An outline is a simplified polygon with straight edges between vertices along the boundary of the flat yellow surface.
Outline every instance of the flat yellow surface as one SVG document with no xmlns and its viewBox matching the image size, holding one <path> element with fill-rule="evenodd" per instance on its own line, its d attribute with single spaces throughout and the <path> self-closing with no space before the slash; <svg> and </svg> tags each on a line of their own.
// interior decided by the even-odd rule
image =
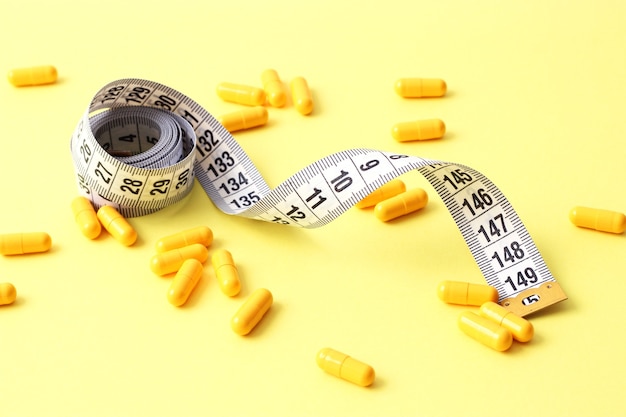
<svg viewBox="0 0 626 417">
<path fill-rule="evenodd" d="M 626 340 L 623 321 L 626 290 L 626 237 L 580 229 L 569 223 L 568 210 L 578 204 L 625 212 L 626 3 L 618 1 L 498 1 L 270 2 L 206 1 L 168 2 L 114 0 L 103 2 L 5 2 L 0 18 L 0 70 L 51 63 L 60 71 L 56 85 L 18 89 L 0 82 L 1 232 L 46 231 L 53 237 L 50 253 L 0 259 L 0 282 L 13 282 L 19 294 L 15 305 L 0 307 L 0 416 L 625 416 Z M 366 147 L 467 164 L 485 174 L 504 192 L 521 217 L 569 300 L 530 316 L 537 335 L 529 344 L 517 343 L 505 354 L 490 350 L 459 332 L 455 320 L 464 307 L 445 305 L 436 296 L 437 282 L 448 279 L 484 282 L 480 272 L 443 203 L 416 171 L 402 176 L 409 187 L 425 187 L 432 199 L 424 211 L 385 225 L 368 210 L 352 209 L 321 229 L 303 230 L 228 216 L 215 207 L 197 183 L 187 201 L 159 213 L 130 220 L 141 238 L 128 249 L 105 233 L 95 241 L 85 240 L 76 227 L 68 204 L 77 193 L 68 139 L 95 92 L 107 82 L 127 76 L 155 80 L 185 93 L 216 115 L 238 108 L 217 98 L 214 86 L 223 81 L 259 85 L 261 70 L 274 67 L 285 82 L 298 75 L 306 77 L 316 99 L 313 115 L 302 117 L 290 104 L 282 109 L 269 108 L 270 122 L 263 128 L 234 134 L 272 188 L 309 163 L 340 149 Z M 147 267 L 157 238 L 204 223 L 216 234 L 212 248 L 229 248 L 238 264 L 244 289 L 232 300 L 220 292 L 210 267 L 185 307 L 175 308 L 165 300 L 169 279 L 155 276 Z M 316 351 L 328 345 L 374 366 L 378 376 L 373 386 L 364 389 L 323 373 L 315 364 Z M 276 301 L 263 322 L 246 338 L 232 333 L 228 321 L 246 297 L 258 287 L 270 288 Z M 400 144 L 389 133 L 396 122 L 435 117 L 445 120 L 448 130 L 443 140 Z M 443 77 L 450 87 L 444 99 L 404 100 L 392 91 L 397 77 Z"/>
</svg>

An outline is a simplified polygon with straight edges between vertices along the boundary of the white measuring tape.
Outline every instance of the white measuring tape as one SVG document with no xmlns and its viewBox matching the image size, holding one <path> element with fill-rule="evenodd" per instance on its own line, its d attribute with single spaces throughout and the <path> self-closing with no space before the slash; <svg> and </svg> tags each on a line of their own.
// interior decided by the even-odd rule
<svg viewBox="0 0 626 417">
<path fill-rule="evenodd" d="M 529 234 L 505 196 L 488 178 L 469 166 L 368 149 L 351 149 L 327 156 L 304 168 L 271 190 L 247 155 L 232 136 L 209 112 L 180 92 L 155 82 L 138 79 L 124 79 L 108 83 L 97 92 L 74 132 L 70 144 L 80 194 L 90 199 L 96 208 L 112 204 L 126 217 L 149 214 L 181 200 L 189 193 L 196 178 L 216 206 L 225 213 L 281 224 L 307 228 L 319 227 L 332 221 L 370 193 L 392 179 L 411 170 L 417 170 L 432 184 L 450 212 L 487 282 L 499 291 L 501 305 L 523 316 L 567 298 L 550 272 Z"/>
</svg>

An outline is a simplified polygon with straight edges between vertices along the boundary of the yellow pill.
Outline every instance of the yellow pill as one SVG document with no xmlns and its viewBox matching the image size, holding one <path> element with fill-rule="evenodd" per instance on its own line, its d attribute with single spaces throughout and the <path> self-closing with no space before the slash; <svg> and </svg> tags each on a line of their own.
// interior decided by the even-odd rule
<svg viewBox="0 0 626 417">
<path fill-rule="evenodd" d="M 126 246 L 130 246 L 136 242 L 137 238 L 137 234 L 133 227 L 128 222 L 113 206 L 102 206 L 97 212 L 97 217 L 104 228 L 119 242 Z"/>
<path fill-rule="evenodd" d="M 98 219 L 92 203 L 84 197 L 77 197 L 72 201 L 71 206 L 76 222 L 80 229 L 83 235 L 90 239 L 95 239 L 101 234 L 101 225 Z"/>
<path fill-rule="evenodd" d="M 219 116 L 217 119 L 229 132 L 234 132 L 264 125 L 268 122 L 268 112 L 266 108 L 261 106 L 252 107 L 243 109 Z"/>
<path fill-rule="evenodd" d="M 401 142 L 424 140 L 438 139 L 444 136 L 446 129 L 444 122 L 439 119 L 427 119 L 421 120 L 398 123 L 392 127 L 392 135 L 396 141 Z"/>
<path fill-rule="evenodd" d="M 356 204 L 354 205 L 359 208 L 365 208 L 373 206 L 380 202 L 390 198 L 406 191 L 406 187 L 403 181 L 399 179 L 393 179 L 382 186 L 375 190 Z"/>
<path fill-rule="evenodd" d="M 572 223 L 579 227 L 594 229 L 594 230 L 619 234 L 623 233 L 626 228 L 626 216 L 619 212 L 593 208 L 576 206 L 569 212 L 569 218 Z"/>
<path fill-rule="evenodd" d="M 432 97 L 440 97 L 445 95 L 447 90 L 447 86 L 444 80 L 440 79 L 418 78 L 402 78 L 397 80 L 394 87 L 397 94 L 402 97 L 409 98 Z"/>
<path fill-rule="evenodd" d="M 15 300 L 17 295 L 15 287 L 9 283 L 0 283 L 0 305 L 7 305 L 12 304 Z"/>
<path fill-rule="evenodd" d="M 212 263 L 221 291 L 228 296 L 235 296 L 240 292 L 241 286 L 237 268 L 230 252 L 223 249 L 221 249 L 214 252 L 212 256 Z"/>
<path fill-rule="evenodd" d="M 330 374 L 345 380 L 364 387 L 371 385 L 375 379 L 375 370 L 370 366 L 345 354 L 330 348 L 323 348 L 318 353 L 316 359 L 318 366 L 326 372 Z"/>
<path fill-rule="evenodd" d="M 464 333 L 483 344 L 497 351 L 504 351 L 510 348 L 513 340 L 511 332 L 507 329 L 488 319 L 480 316 L 472 312 L 467 311 L 460 314 L 458 321 L 458 326 Z"/>
<path fill-rule="evenodd" d="M 222 99 L 226 101 L 251 106 L 260 106 L 264 104 L 265 100 L 265 93 L 263 89 L 247 85 L 224 82 L 217 85 L 217 95 Z"/>
<path fill-rule="evenodd" d="M 374 211 L 374 213 L 379 220 L 386 222 L 399 217 L 416 211 L 426 206 L 428 199 L 427 193 L 422 188 L 416 188 L 404 192 L 376 204 Z"/>
<path fill-rule="evenodd" d="M 17 87 L 24 86 L 40 85 L 54 83 L 57 79 L 57 69 L 53 66 L 48 65 L 44 66 L 38 66 L 26 68 L 12 69 L 8 74 L 8 79 L 10 83 Z"/>
<path fill-rule="evenodd" d="M 282 82 L 281 82 L 277 72 L 273 69 L 266 69 L 261 75 L 262 84 L 267 98 L 271 106 L 276 107 L 281 107 L 285 105 L 286 99 L 286 95 L 284 91 Z"/>
<path fill-rule="evenodd" d="M 185 260 L 173 279 L 171 283 L 167 294 L 167 298 L 170 303 L 175 306 L 180 306 L 186 303 L 187 300 L 201 278 L 203 270 L 203 266 L 201 262 L 193 258 Z"/>
<path fill-rule="evenodd" d="M 496 303 L 491 301 L 489 301 L 481 305 L 479 312 L 480 315 L 491 320 L 510 331 L 514 339 L 520 342 L 527 342 L 531 340 L 534 334 L 534 327 L 529 321 L 519 316 Z"/>
<path fill-rule="evenodd" d="M 310 114 L 313 110 L 313 101 L 311 93 L 306 80 L 302 77 L 297 77 L 292 79 L 290 83 L 290 88 L 291 90 L 293 103 L 298 112 L 304 115 Z"/>
<path fill-rule="evenodd" d="M 156 274 L 161 276 L 178 271 L 181 267 L 185 260 L 194 258 L 203 264 L 208 258 L 208 249 L 203 244 L 197 243 L 180 248 L 156 254 L 151 258 L 150 265 L 151 270 Z"/>
<path fill-rule="evenodd" d="M 24 254 L 45 252 L 49 250 L 51 246 L 51 238 L 46 232 L 34 232 L 32 233 L 20 233 L 0 235 L 0 253 L 3 255 L 17 255 Z"/>
<path fill-rule="evenodd" d="M 178 233 L 161 238 L 156 243 L 156 251 L 160 253 L 175 249 L 181 248 L 187 246 L 197 243 L 204 245 L 206 247 L 210 246 L 213 240 L 213 232 L 209 227 L 203 226 L 200 226 L 182 231 Z"/>
<path fill-rule="evenodd" d="M 231 320 L 231 327 L 234 332 L 243 336 L 251 332 L 253 328 L 257 325 L 272 305 L 273 301 L 273 297 L 270 291 L 264 288 L 260 288 L 253 292 L 243 304 Z"/>
<path fill-rule="evenodd" d="M 474 284 L 468 282 L 454 281 L 442 281 L 439 285 L 437 293 L 438 297 L 443 301 L 450 304 L 480 306 L 489 301 L 497 302 L 499 296 L 496 288 L 488 285 Z"/>
</svg>

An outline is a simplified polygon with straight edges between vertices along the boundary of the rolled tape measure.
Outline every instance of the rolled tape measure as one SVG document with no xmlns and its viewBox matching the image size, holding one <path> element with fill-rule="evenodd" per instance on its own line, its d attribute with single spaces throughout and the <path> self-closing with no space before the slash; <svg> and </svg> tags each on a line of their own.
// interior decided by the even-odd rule
<svg viewBox="0 0 626 417">
<path fill-rule="evenodd" d="M 267 184 L 251 160 L 228 131 L 204 108 L 178 91 L 155 82 L 139 79 L 122 79 L 107 84 L 96 93 L 73 133 L 70 145 L 79 193 L 91 200 L 95 207 L 114 205 L 124 216 L 131 217 L 152 213 L 183 199 L 192 190 L 193 180 L 197 179 L 214 204 L 225 213 L 294 227 L 315 228 L 331 222 L 370 193 L 392 179 L 411 170 L 417 170 L 431 183 L 446 205 L 487 282 L 498 290 L 501 304 L 520 315 L 524 316 L 567 298 L 549 270 L 525 227 L 503 193 L 483 174 L 465 165 L 370 149 L 350 149 L 327 156 L 302 169 L 272 190 Z"/>
</svg>

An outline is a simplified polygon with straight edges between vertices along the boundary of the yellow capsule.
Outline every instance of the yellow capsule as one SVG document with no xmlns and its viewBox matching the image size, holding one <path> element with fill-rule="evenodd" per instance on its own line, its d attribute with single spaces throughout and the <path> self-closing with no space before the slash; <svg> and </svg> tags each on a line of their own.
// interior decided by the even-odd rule
<svg viewBox="0 0 626 417">
<path fill-rule="evenodd" d="M 393 126 L 392 131 L 392 135 L 396 141 L 401 142 L 424 140 L 438 139 L 444 136 L 446 129 L 444 122 L 439 119 L 427 119 L 421 120 L 398 123 Z"/>
<path fill-rule="evenodd" d="M 101 234 L 101 225 L 98 219 L 92 203 L 84 197 L 77 197 L 72 201 L 71 206 L 75 220 L 83 235 L 90 239 L 95 239 Z"/>
<path fill-rule="evenodd" d="M 619 212 L 593 208 L 576 206 L 569 212 L 569 218 L 572 223 L 579 227 L 589 228 L 594 230 L 619 234 L 623 233 L 626 228 L 626 215 Z"/>
<path fill-rule="evenodd" d="M 217 85 L 217 95 L 222 99 L 226 101 L 251 106 L 260 106 L 264 104 L 265 100 L 265 94 L 264 90 L 256 87 L 240 84 L 224 82 Z"/>
<path fill-rule="evenodd" d="M 364 387 L 369 386 L 375 381 L 375 372 L 372 367 L 345 354 L 330 348 L 323 348 L 318 353 L 316 359 L 318 366 L 326 372 L 330 374 L 345 380 Z"/>
<path fill-rule="evenodd" d="M 219 116 L 217 119 L 229 132 L 234 132 L 264 125 L 268 122 L 268 112 L 266 108 L 262 106 L 256 106 L 254 107 L 246 108 Z"/>
<path fill-rule="evenodd" d="M 262 84 L 267 98 L 271 106 L 276 107 L 281 107 L 285 105 L 286 99 L 286 95 L 283 88 L 283 85 L 277 73 L 274 69 L 266 69 L 261 75 Z"/>
<path fill-rule="evenodd" d="M 491 320 L 510 331 L 514 339 L 520 342 L 527 342 L 531 340 L 534 334 L 534 327 L 529 321 L 519 316 L 496 303 L 491 301 L 489 301 L 481 305 L 479 312 L 480 315 Z"/>
<path fill-rule="evenodd" d="M 404 192 L 376 204 L 374 211 L 374 213 L 379 220 L 386 222 L 399 217 L 416 211 L 426 206 L 428 199 L 427 193 L 422 188 L 416 188 Z"/>
<path fill-rule="evenodd" d="M 195 259 L 204 264 L 208 257 L 208 249 L 202 244 L 196 243 L 183 247 L 156 254 L 151 258 L 150 265 L 151 270 L 156 274 L 161 276 L 178 271 L 186 259 Z"/>
<path fill-rule="evenodd" d="M 97 217 L 104 228 L 119 242 L 126 246 L 130 246 L 136 242 L 137 238 L 137 234 L 133 227 L 128 222 L 113 206 L 102 206 L 97 212 Z"/>
<path fill-rule="evenodd" d="M 180 306 L 186 303 L 188 298 L 202 276 L 203 266 L 201 262 L 192 258 L 184 261 L 182 265 L 174 277 L 171 283 L 167 294 L 167 298 L 170 303 L 175 306 Z"/>
<path fill-rule="evenodd" d="M 39 66 L 24 68 L 14 69 L 8 72 L 8 79 L 10 83 L 17 87 L 48 84 L 56 82 L 57 78 L 57 70 L 54 66 L 48 65 L 43 66 Z"/>
<path fill-rule="evenodd" d="M 190 245 L 197 243 L 204 245 L 206 247 L 210 246 L 213 240 L 213 232 L 209 227 L 203 226 L 200 226 L 182 231 L 178 233 L 161 238 L 156 243 L 156 251 L 160 253 Z"/>
<path fill-rule="evenodd" d="M 488 319 L 480 316 L 472 312 L 467 311 L 460 314 L 458 320 L 458 326 L 464 333 L 483 344 L 497 351 L 504 351 L 510 348 L 513 340 L 511 332 L 507 329 Z"/>
<path fill-rule="evenodd" d="M 440 79 L 418 78 L 402 78 L 397 80 L 394 87 L 397 94 L 405 98 L 436 97 L 440 97 L 445 95 L 447 90 L 447 86 L 444 80 Z"/>
<path fill-rule="evenodd" d="M 250 295 L 231 319 L 231 327 L 234 332 L 243 336 L 251 332 L 253 328 L 257 325 L 272 305 L 273 301 L 273 297 L 270 291 L 263 288 L 259 288 Z"/>
<path fill-rule="evenodd" d="M 32 233 L 20 233 L 0 235 L 0 253 L 3 255 L 17 255 L 24 254 L 45 252 L 49 250 L 51 246 L 51 238 L 46 232 L 34 232 Z"/>
<path fill-rule="evenodd" d="M 359 208 L 365 208 L 369 207 L 374 206 L 380 202 L 395 196 L 402 193 L 406 191 L 406 187 L 403 181 L 399 179 L 393 179 L 382 186 L 375 190 L 356 204 L 354 205 Z"/>
<path fill-rule="evenodd" d="M 212 256 L 212 263 L 221 291 L 228 296 L 236 296 L 240 291 L 241 286 L 237 268 L 230 252 L 223 249 L 221 249 L 214 252 Z"/>
<path fill-rule="evenodd" d="M 15 300 L 17 295 L 15 287 L 10 283 L 0 283 L 0 305 L 7 305 L 12 304 Z"/>
<path fill-rule="evenodd" d="M 496 288 L 488 285 L 474 284 L 468 282 L 454 281 L 442 281 L 439 285 L 437 293 L 439 298 L 446 303 L 453 304 L 479 306 L 489 301 L 497 302 L 499 296 Z"/>
<path fill-rule="evenodd" d="M 297 77 L 292 79 L 290 83 L 290 88 L 291 90 L 293 103 L 298 112 L 304 115 L 310 114 L 313 110 L 313 101 L 311 93 L 306 80 L 302 77 Z"/>
</svg>

